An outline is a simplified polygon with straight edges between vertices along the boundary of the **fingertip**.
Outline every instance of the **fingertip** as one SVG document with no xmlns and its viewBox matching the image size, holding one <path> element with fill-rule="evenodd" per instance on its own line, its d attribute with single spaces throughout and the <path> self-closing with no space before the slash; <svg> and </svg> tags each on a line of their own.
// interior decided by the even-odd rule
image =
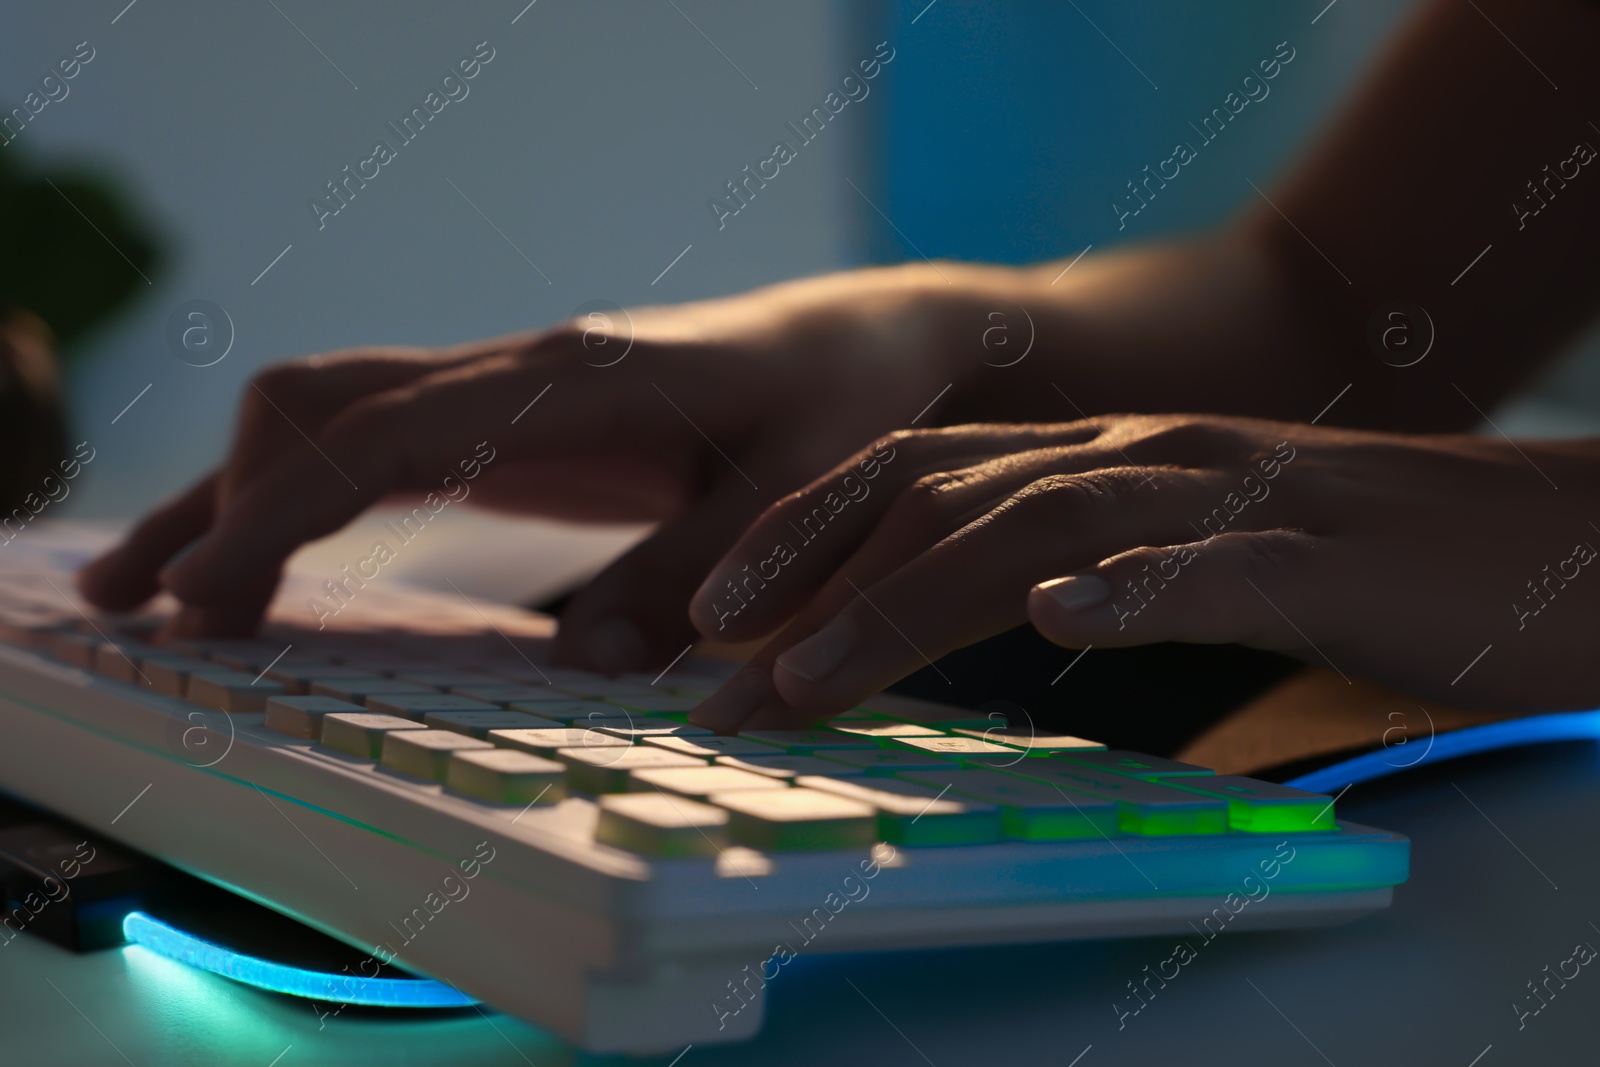
<svg viewBox="0 0 1600 1067">
<path fill-rule="evenodd" d="M 721 734 L 737 733 L 753 717 L 778 698 L 769 677 L 758 669 L 747 666 L 722 685 L 719 689 L 689 713 L 688 722 Z"/>
<path fill-rule="evenodd" d="M 86 600 L 104 610 L 116 612 L 134 610 L 161 590 L 154 575 L 130 573 L 119 548 L 114 548 L 96 558 L 79 570 L 75 578 L 76 587 Z"/>
</svg>

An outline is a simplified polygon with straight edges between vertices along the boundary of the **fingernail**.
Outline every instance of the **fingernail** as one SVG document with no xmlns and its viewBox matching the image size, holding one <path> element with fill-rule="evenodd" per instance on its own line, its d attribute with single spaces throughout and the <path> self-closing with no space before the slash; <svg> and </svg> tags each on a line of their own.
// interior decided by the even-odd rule
<svg viewBox="0 0 1600 1067">
<path fill-rule="evenodd" d="M 1049 597 L 1061 608 L 1070 612 L 1079 611 L 1102 603 L 1108 599 L 1111 591 L 1108 583 L 1096 575 L 1078 575 L 1056 579 L 1039 584 L 1036 589 Z"/>
<path fill-rule="evenodd" d="M 857 638 L 857 628 L 854 622 L 846 617 L 835 620 L 804 641 L 792 647 L 777 658 L 776 666 L 807 681 L 818 682 L 832 674 L 851 650 Z"/>
<path fill-rule="evenodd" d="M 635 668 L 642 664 L 648 655 L 648 646 L 642 634 L 634 624 L 624 618 L 609 618 L 596 623 L 591 629 L 585 647 L 590 660 L 603 671 L 615 673 Z"/>
</svg>

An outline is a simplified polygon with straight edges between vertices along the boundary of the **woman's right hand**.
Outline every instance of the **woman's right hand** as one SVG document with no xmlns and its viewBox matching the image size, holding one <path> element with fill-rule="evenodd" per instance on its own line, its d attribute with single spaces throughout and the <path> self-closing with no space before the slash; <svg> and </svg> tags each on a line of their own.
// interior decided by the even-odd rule
<svg viewBox="0 0 1600 1067">
<path fill-rule="evenodd" d="M 371 349 L 277 365 L 260 373 L 247 389 L 229 458 L 182 495 L 156 509 L 80 576 L 84 595 L 105 609 L 131 610 L 165 587 L 185 606 L 174 626 L 191 636 L 251 633 L 271 599 L 286 559 L 301 545 L 336 531 L 383 498 L 445 492 L 444 478 L 476 470 L 470 500 L 499 510 L 587 521 L 657 521 L 663 525 L 575 596 L 561 622 L 559 656 L 611 672 L 663 665 L 694 638 L 685 605 L 709 568 L 766 506 L 913 414 L 949 380 L 939 362 L 917 356 L 927 328 L 911 310 L 931 284 L 923 270 L 893 269 L 806 280 L 721 300 L 580 318 L 551 329 L 443 350 Z"/>
</svg>

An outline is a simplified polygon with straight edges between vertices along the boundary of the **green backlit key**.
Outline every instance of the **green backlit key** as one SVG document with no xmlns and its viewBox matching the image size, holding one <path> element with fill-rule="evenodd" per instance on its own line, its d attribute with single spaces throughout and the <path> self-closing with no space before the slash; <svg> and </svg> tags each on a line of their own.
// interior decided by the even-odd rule
<svg viewBox="0 0 1600 1067">
<path fill-rule="evenodd" d="M 566 764 L 512 749 L 489 748 L 456 751 L 452 754 L 446 770 L 445 784 L 453 790 L 491 803 L 512 805 L 553 804 L 565 797 Z"/>
<path fill-rule="evenodd" d="M 303 739 L 316 740 L 320 738 L 323 716 L 332 713 L 363 713 L 360 706 L 336 698 L 321 696 L 292 696 L 280 695 L 269 698 L 265 706 L 264 724 L 268 729 Z"/>
<path fill-rule="evenodd" d="M 633 792 L 647 792 L 657 790 L 698 799 L 703 799 L 715 793 L 738 791 L 751 789 L 764 790 L 789 788 L 785 780 L 730 767 L 712 766 L 653 768 L 631 771 L 628 789 Z"/>
<path fill-rule="evenodd" d="M 474 738 L 487 740 L 491 731 L 513 729 L 562 729 L 564 724 L 527 713 L 507 711 L 492 708 L 488 710 L 447 710 L 426 712 L 422 721 L 428 727 L 461 733 Z"/>
<path fill-rule="evenodd" d="M 647 744 L 688 755 L 709 759 L 724 755 L 741 757 L 781 755 L 782 749 L 743 738 L 714 735 L 705 736 L 651 735 L 641 739 Z"/>
<path fill-rule="evenodd" d="M 668 719 L 659 719 L 635 716 L 620 723 L 610 723 L 595 727 L 603 732 L 633 740 L 642 740 L 647 737 L 656 736 L 714 736 L 711 730 L 701 727 L 689 725 Z"/>
<path fill-rule="evenodd" d="M 401 694 L 373 695 L 368 697 L 366 707 L 371 711 L 421 721 L 426 714 L 437 711 L 497 711 L 497 706 L 457 695 L 433 692 L 421 694 Z"/>
<path fill-rule="evenodd" d="M 1114 800 L 1066 790 L 1059 790 L 1046 784 L 987 769 L 953 769 L 949 770 L 908 772 L 901 776 L 909 781 L 937 788 L 950 787 L 950 795 L 971 797 L 1000 807 L 1002 829 L 1007 837 L 1036 841 L 1094 838 L 1118 834 L 1118 805 Z"/>
<path fill-rule="evenodd" d="M 940 736 L 936 737 L 903 737 L 894 739 L 894 744 L 908 746 L 923 753 L 943 756 L 965 765 L 985 766 L 1002 764 L 1021 759 L 1026 755 L 1020 750 L 970 737 L 958 736 Z"/>
<path fill-rule="evenodd" d="M 828 850 L 866 847 L 874 842 L 876 835 L 876 810 L 866 803 L 813 789 L 796 787 L 774 790 L 752 790 L 712 795 L 712 803 L 729 811 L 728 836 L 735 842 L 766 851 Z"/>
<path fill-rule="evenodd" d="M 737 756 L 729 755 L 716 757 L 715 763 L 783 779 L 792 780 L 802 775 L 816 775 L 842 777 L 859 776 L 865 772 L 861 769 L 815 755 L 780 753 L 772 755 Z M 854 750 L 826 750 L 835 755 Z M 875 748 L 866 751 L 882 751 Z"/>
<path fill-rule="evenodd" d="M 954 734 L 971 737 L 1020 749 L 1033 756 L 1045 756 L 1064 751 L 1081 751 L 1104 750 L 1106 745 L 1069 735 L 1033 732 L 1026 727 L 992 727 L 987 729 L 961 728 L 953 730 Z"/>
<path fill-rule="evenodd" d="M 949 730 L 962 727 L 982 728 L 1004 724 L 1005 718 L 1002 713 L 985 714 L 965 709 L 939 705 L 891 694 L 884 693 L 871 698 L 860 708 L 882 717 L 922 725 L 941 730 Z"/>
<path fill-rule="evenodd" d="M 323 716 L 320 743 L 326 747 L 364 759 L 375 760 L 380 756 L 385 735 L 390 731 L 424 729 L 421 723 L 393 716 L 367 712 L 355 713 L 330 713 Z"/>
<path fill-rule="evenodd" d="M 751 740 L 776 746 L 794 754 L 807 754 L 826 749 L 875 749 L 879 746 L 875 740 L 827 729 L 811 729 L 807 730 L 759 730 L 742 732 L 739 736 Z"/>
<path fill-rule="evenodd" d="M 932 737 L 943 736 L 940 731 L 926 726 L 889 720 L 848 720 L 841 722 L 836 719 L 830 724 L 833 730 L 872 739 L 911 737 Z"/>
<path fill-rule="evenodd" d="M 1161 780 L 1164 785 L 1227 801 L 1229 826 L 1237 830 L 1262 833 L 1293 832 L 1337 829 L 1332 797 L 1244 777 L 1211 775 L 1206 777 L 1188 776 Z"/>
<path fill-rule="evenodd" d="M 568 765 L 568 787 L 575 791 L 592 794 L 629 792 L 630 775 L 634 770 L 706 767 L 706 761 L 650 746 L 629 746 L 621 748 L 571 748 L 556 750 L 555 757 Z"/>
<path fill-rule="evenodd" d="M 1025 759 L 1001 772 L 1056 786 L 1069 793 L 1082 793 L 1116 802 L 1118 806 L 1118 827 L 1126 832 L 1148 836 L 1225 833 L 1228 827 L 1227 802 L 1120 774 L 1104 773 L 1060 759 L 1041 760 Z"/>
<path fill-rule="evenodd" d="M 870 776 L 892 777 L 901 772 L 920 771 L 954 770 L 960 765 L 954 761 L 939 755 L 907 750 L 878 749 L 874 750 L 824 750 L 817 755 L 821 759 L 858 769 Z"/>
<path fill-rule="evenodd" d="M 882 840 L 906 846 L 962 845 L 991 843 L 1000 839 L 1001 827 L 1000 811 L 997 806 L 975 799 L 953 795 L 947 790 L 896 779 L 841 779 L 806 776 L 798 779 L 797 786 L 812 788 L 869 804 L 877 810 L 877 833 Z"/>
<path fill-rule="evenodd" d="M 605 795 L 599 798 L 599 815 L 595 835 L 597 841 L 636 852 L 666 858 L 712 856 L 729 845 L 727 829 L 730 814 L 726 810 L 686 798 L 655 793 Z"/>
<path fill-rule="evenodd" d="M 1127 750 L 1074 750 L 1058 753 L 1056 758 L 1086 767 L 1146 779 L 1171 776 L 1212 775 L 1211 769 Z"/>
<path fill-rule="evenodd" d="M 431 729 L 389 731 L 383 738 L 380 761 L 383 766 L 415 777 L 436 781 L 444 780 L 452 753 L 474 750 L 493 751 L 493 746 L 489 743 L 454 731 Z"/>
</svg>

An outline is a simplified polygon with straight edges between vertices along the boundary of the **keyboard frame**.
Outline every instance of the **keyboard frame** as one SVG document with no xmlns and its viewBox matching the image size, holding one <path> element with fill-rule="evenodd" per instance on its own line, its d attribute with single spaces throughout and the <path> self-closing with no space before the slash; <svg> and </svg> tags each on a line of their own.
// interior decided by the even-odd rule
<svg viewBox="0 0 1600 1067">
<path fill-rule="evenodd" d="M 782 942 L 803 954 L 1182 933 L 1187 936 L 1286 838 L 1296 850 L 1265 897 L 1232 915 L 1227 932 L 1338 924 L 1385 907 L 1408 874 L 1409 842 L 1403 836 L 1348 823 L 1331 833 L 1114 839 L 764 855 L 730 848 L 718 859 L 657 861 L 585 840 L 596 815 L 593 803 L 578 798 L 526 811 L 484 804 L 263 729 L 261 713 L 207 716 L 235 733 L 232 746 L 214 767 L 195 767 L 176 742 L 197 706 L 69 666 L 26 649 L 0 645 L 0 715 L 10 740 L 0 745 L 0 788 L 317 928 L 363 951 L 397 947 L 396 961 L 539 1025 L 590 1051 L 647 1054 L 751 1037 L 760 1027 L 765 991 L 749 979 Z M 463 899 L 432 912 L 427 898 L 487 841 L 494 851 Z M 833 911 L 846 875 L 869 887 L 868 894 Z M 420 908 L 428 920 L 410 942 L 396 923 Z M 1362 885 L 1352 888 L 1352 857 L 1360 857 Z"/>
</svg>

